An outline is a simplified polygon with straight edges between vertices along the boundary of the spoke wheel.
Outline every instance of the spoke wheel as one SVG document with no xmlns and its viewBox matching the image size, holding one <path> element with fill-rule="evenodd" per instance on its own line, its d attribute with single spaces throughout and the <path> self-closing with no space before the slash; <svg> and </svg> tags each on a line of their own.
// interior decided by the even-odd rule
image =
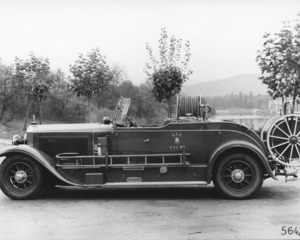
<svg viewBox="0 0 300 240">
<path fill-rule="evenodd" d="M 214 172 L 214 183 L 217 189 L 221 194 L 227 198 L 239 199 L 248 198 L 254 196 L 262 186 L 263 178 L 262 172 L 258 163 L 250 156 L 243 154 L 238 153 L 229 155 L 223 159 L 220 159 Z"/>
<path fill-rule="evenodd" d="M 277 157 L 281 161 L 285 163 L 289 163 L 295 161 L 299 161 L 300 157 L 300 114 L 289 114 L 283 116 L 275 121 L 271 126 L 268 132 L 267 137 L 267 145 L 269 152 Z"/>
<path fill-rule="evenodd" d="M 8 181 L 9 179 L 10 184 L 8 186 L 10 187 L 12 191 L 21 192 L 26 191 L 32 187 L 33 186 L 32 184 L 35 180 L 35 176 L 33 170 L 28 164 L 21 162 L 16 162 L 18 163 L 13 164 L 8 168 L 6 172 L 6 177 Z"/>
<path fill-rule="evenodd" d="M 252 167 L 244 161 L 237 160 L 231 162 L 226 166 L 223 168 L 222 173 L 224 183 L 227 188 L 233 191 L 235 191 L 239 192 L 247 190 L 253 183 L 254 179 L 253 180 L 254 174 Z"/>
<path fill-rule="evenodd" d="M 262 128 L 260 136 L 262 141 L 266 144 L 267 144 L 267 134 L 271 126 L 275 121 L 281 117 L 281 115 L 276 115 L 274 116 L 273 116 L 265 122 Z"/>
<path fill-rule="evenodd" d="M 17 200 L 26 199 L 30 199 L 36 196 L 41 189 L 43 184 L 43 179 L 42 172 L 39 166 L 31 159 L 25 156 L 17 155 L 15 156 L 7 157 L 3 162 L 0 167 L 0 186 L 2 191 L 9 197 L 13 199 L 19 199 Z"/>
</svg>

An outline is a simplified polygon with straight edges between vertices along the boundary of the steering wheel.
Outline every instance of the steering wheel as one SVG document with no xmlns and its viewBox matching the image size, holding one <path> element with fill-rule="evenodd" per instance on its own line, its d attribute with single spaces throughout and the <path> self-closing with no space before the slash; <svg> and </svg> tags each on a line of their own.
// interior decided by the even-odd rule
<svg viewBox="0 0 300 240">
<path fill-rule="evenodd" d="M 126 120 L 130 121 L 129 122 L 129 126 L 127 127 L 139 127 L 139 126 L 136 120 L 135 120 L 131 117 L 128 115 L 126 115 Z"/>
</svg>

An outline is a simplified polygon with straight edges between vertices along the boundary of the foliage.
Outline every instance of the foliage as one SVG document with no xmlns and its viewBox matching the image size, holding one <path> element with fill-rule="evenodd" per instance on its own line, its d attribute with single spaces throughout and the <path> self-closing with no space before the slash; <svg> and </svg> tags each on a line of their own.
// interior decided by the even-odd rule
<svg viewBox="0 0 300 240">
<path fill-rule="evenodd" d="M 300 30 L 299 19 L 296 25 L 293 29 L 289 22 L 284 22 L 283 28 L 279 32 L 272 35 L 268 34 L 264 34 L 265 41 L 263 45 L 263 49 L 259 51 L 256 60 L 261 69 L 262 75 L 260 78 L 264 84 L 268 84 L 268 92 L 274 99 L 278 97 L 286 97 L 291 96 L 295 102 L 295 100 L 300 94 Z"/>
<path fill-rule="evenodd" d="M 101 92 L 98 93 L 94 96 L 93 101 L 97 107 L 97 111 L 98 110 L 102 108 L 107 108 L 111 110 L 114 110 L 116 105 L 116 98 L 117 100 L 120 96 L 119 91 L 118 92 L 119 87 L 112 85 L 114 84 L 109 84 L 105 91 Z"/>
<path fill-rule="evenodd" d="M 181 69 L 175 66 L 169 66 L 163 69 L 160 69 L 152 74 L 151 78 L 153 82 L 154 87 L 152 91 L 156 99 L 161 103 L 164 99 L 169 100 L 170 100 L 172 96 L 175 96 L 175 94 L 180 92 L 182 84 L 185 82 L 186 76 L 182 74 Z"/>
<path fill-rule="evenodd" d="M 193 72 L 187 69 L 188 63 L 190 59 L 191 54 L 189 53 L 190 47 L 189 41 L 185 41 L 185 53 L 183 59 L 181 57 L 182 39 L 177 39 L 173 36 L 169 40 L 165 29 L 163 28 L 161 31 L 161 37 L 159 40 L 159 49 L 160 61 L 157 61 L 154 56 L 152 49 L 148 43 L 146 45 L 152 64 L 147 63 L 145 71 L 150 81 L 150 85 L 152 86 L 152 92 L 154 96 L 157 101 L 161 102 L 165 99 L 170 102 L 169 113 L 169 117 L 171 114 L 171 98 L 176 94 L 180 92 L 183 83 L 189 79 L 189 77 Z"/>
<path fill-rule="evenodd" d="M 142 84 L 139 86 L 133 85 L 132 81 L 123 81 L 116 85 L 112 82 L 105 91 L 99 92 L 92 97 L 92 106 L 93 112 L 91 116 L 92 121 L 97 122 L 101 122 L 104 116 L 113 117 L 116 104 L 120 96 L 129 97 L 132 99 L 130 114 L 142 124 L 161 124 L 167 115 L 164 109 L 166 104 L 158 104 L 152 95 L 150 87 L 146 84 Z M 68 80 L 60 70 L 49 72 L 46 78 L 51 80 L 52 84 L 46 99 L 43 103 L 43 114 L 44 118 L 56 122 L 62 122 L 77 123 L 86 121 L 87 110 L 84 96 L 78 97 L 68 90 L 69 83 Z M 26 115 L 30 116 L 39 114 L 40 102 L 31 100 L 30 108 L 27 114 L 26 109 L 26 102 L 27 96 L 23 90 L 18 84 L 22 83 L 20 79 L 14 76 L 15 70 L 0 63 L 0 105 L 5 105 L 5 115 L 2 121 L 4 123 L 17 119 L 22 118 Z M 4 101 L 4 94 L 10 101 Z"/>
<path fill-rule="evenodd" d="M 77 60 L 73 66 L 71 66 L 70 70 L 73 75 L 70 82 L 71 91 L 77 94 L 78 97 L 83 96 L 88 100 L 88 122 L 92 121 L 91 120 L 91 100 L 94 95 L 104 90 L 112 79 L 112 75 L 104 57 L 100 53 L 99 49 L 95 49 L 87 53 L 86 58 L 81 54 L 79 54 L 79 60 Z"/>
<path fill-rule="evenodd" d="M 80 122 L 86 122 L 86 117 L 88 113 L 86 102 L 87 97 L 84 95 L 78 96 L 69 90 L 72 85 L 61 70 L 54 71 L 50 71 L 49 66 L 49 61 L 44 59 L 38 58 L 31 54 L 30 60 L 25 60 L 17 59 L 15 67 L 6 66 L 0 63 L 0 106 L 5 106 L 5 112 L 2 123 L 7 123 L 14 124 L 16 119 L 23 119 L 26 115 L 26 126 L 28 117 L 33 115 L 37 116 L 43 112 L 44 121 L 77 123 Z M 118 67 L 114 70 L 121 74 L 119 80 L 109 81 L 106 88 L 102 89 L 95 94 L 91 94 L 91 108 L 93 111 L 90 118 L 94 122 L 101 122 L 104 116 L 113 117 L 116 104 L 120 96 L 132 98 L 131 106 L 129 114 L 138 121 L 140 125 L 155 124 L 162 124 L 167 115 L 168 105 L 165 98 L 161 103 L 157 102 L 151 92 L 151 84 L 146 83 L 139 86 L 134 85 L 131 81 L 125 79 L 126 76 L 123 70 Z M 117 76 L 112 73 L 113 77 Z M 172 102 L 176 101 L 173 98 Z"/>
<path fill-rule="evenodd" d="M 29 54 L 30 58 L 26 60 L 23 60 L 16 57 L 15 62 L 14 74 L 17 80 L 15 84 L 16 89 L 20 89 L 24 93 L 27 98 L 27 114 L 26 119 L 24 125 L 24 131 L 26 130 L 27 120 L 28 118 L 30 105 L 31 101 L 36 101 L 40 103 L 40 122 L 41 124 L 42 108 L 42 101 L 46 100 L 50 90 L 52 84 L 52 80 L 48 76 L 50 71 L 49 60 L 37 57 L 32 53 Z"/>
<path fill-rule="evenodd" d="M 55 112 L 59 112 L 61 116 L 66 107 L 70 102 L 73 94 L 69 91 L 68 90 L 68 83 L 63 72 L 60 69 L 55 72 L 51 72 L 49 76 L 53 81 L 53 86 L 50 93 L 49 98 L 48 105 L 51 110 L 51 119 L 53 120 L 55 113 Z"/>
<path fill-rule="evenodd" d="M 111 67 L 112 81 L 112 85 L 117 86 L 118 86 L 124 81 L 127 76 L 126 72 L 119 66 L 115 64 Z"/>
<path fill-rule="evenodd" d="M 51 87 L 51 82 L 47 77 L 50 71 L 49 62 L 47 58 L 45 59 L 36 57 L 32 52 L 30 55 L 30 59 L 26 60 L 23 60 L 16 57 L 15 62 L 15 75 L 18 80 L 17 85 L 23 89 L 28 97 L 28 98 L 33 99 L 39 100 L 41 99 L 45 100 L 49 92 L 49 88 Z"/>
<path fill-rule="evenodd" d="M 0 98 L 1 102 L 0 109 L 0 120 L 2 120 L 4 114 L 7 109 L 8 105 L 14 98 L 14 93 L 12 85 L 13 83 L 13 79 L 14 79 L 12 75 L 11 67 L 8 67 L 4 65 L 0 62 Z"/>
</svg>

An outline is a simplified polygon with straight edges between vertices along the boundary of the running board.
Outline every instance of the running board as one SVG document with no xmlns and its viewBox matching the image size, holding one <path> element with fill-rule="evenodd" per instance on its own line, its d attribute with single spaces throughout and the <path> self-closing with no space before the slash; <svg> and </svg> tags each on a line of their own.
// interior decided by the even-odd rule
<svg viewBox="0 0 300 240">
<path fill-rule="evenodd" d="M 102 187 L 106 187 L 121 186 L 171 186 L 190 185 L 205 185 L 209 184 L 205 181 L 191 181 L 179 182 L 176 181 L 172 182 L 124 182 L 110 183 L 106 183 L 100 186 Z M 89 186 L 88 184 L 87 186 Z"/>
</svg>

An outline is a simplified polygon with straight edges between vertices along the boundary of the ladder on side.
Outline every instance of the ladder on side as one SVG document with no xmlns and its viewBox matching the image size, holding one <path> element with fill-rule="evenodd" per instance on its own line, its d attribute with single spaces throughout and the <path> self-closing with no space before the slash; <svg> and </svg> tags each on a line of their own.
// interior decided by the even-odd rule
<svg viewBox="0 0 300 240">
<path fill-rule="evenodd" d="M 184 151 L 181 153 L 159 154 L 142 154 L 120 155 L 100 155 L 84 156 L 80 156 L 76 153 L 62 153 L 57 155 L 56 157 L 58 160 L 57 167 L 66 169 L 66 168 L 70 169 L 79 168 L 94 168 L 105 167 L 106 169 L 110 168 L 129 167 L 149 167 L 172 166 L 183 166 L 185 167 L 190 164 L 186 159 L 190 154 Z M 131 161 L 132 158 L 144 158 L 144 162 L 136 164 Z M 150 163 L 149 159 L 154 157 L 157 158 L 161 158 L 161 163 Z M 179 161 L 169 162 L 165 162 L 167 157 L 175 158 L 179 157 Z M 95 159 L 105 159 L 105 164 L 96 164 Z M 84 159 L 93 159 L 93 164 L 84 164 Z M 126 158 L 126 163 L 119 163 L 118 160 Z"/>
</svg>

